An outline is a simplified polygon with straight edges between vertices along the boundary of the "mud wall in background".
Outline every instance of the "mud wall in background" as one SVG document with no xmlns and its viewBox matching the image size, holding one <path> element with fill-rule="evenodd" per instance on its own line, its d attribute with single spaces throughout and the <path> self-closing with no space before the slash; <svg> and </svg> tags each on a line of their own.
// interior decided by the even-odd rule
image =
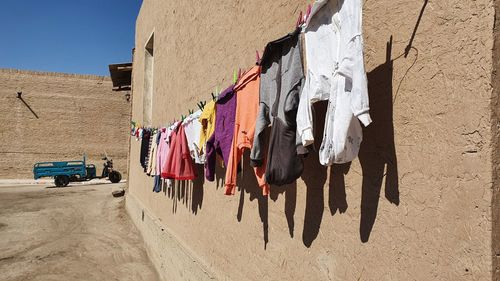
<svg viewBox="0 0 500 281">
<path fill-rule="evenodd" d="M 364 139 L 359 158 L 349 165 L 339 165 L 328 169 L 320 166 L 316 153 L 306 159 L 304 175 L 295 184 L 281 188 L 273 187 L 268 199 L 261 196 L 252 172 L 247 165 L 239 182 L 240 191 L 233 198 L 222 195 L 223 170 L 215 183 L 208 183 L 201 178 L 191 183 L 178 183 L 174 189 L 157 194 L 152 193 L 153 180 L 142 173 L 139 163 L 139 143 L 132 141 L 130 155 L 129 210 L 137 223 L 146 239 L 154 262 L 167 280 L 200 280 L 208 277 L 223 280 L 491 280 L 492 273 L 492 188 L 494 145 L 492 131 L 492 61 L 494 6 L 491 0 L 465 1 L 454 0 L 434 1 L 391 0 L 371 1 L 364 0 L 365 58 L 369 81 L 371 113 L 374 123 L 364 130 Z M 198 101 L 209 99 L 211 90 L 229 85 L 234 69 L 250 67 L 254 62 L 255 50 L 262 50 L 267 42 L 278 38 L 292 30 L 298 14 L 311 1 L 235 1 L 223 0 L 198 2 L 145 0 L 138 18 L 134 64 L 133 120 L 143 120 L 144 47 L 154 31 L 153 125 L 163 125 L 195 108 Z M 195 260 L 200 270 L 179 271 L 169 259 L 177 254 L 184 260 Z M 165 254 L 160 245 L 178 245 Z M 321 119 L 322 104 L 317 104 L 317 115 Z"/>
<path fill-rule="evenodd" d="M 111 80 L 106 77 L 0 69 L 0 178 L 33 178 L 32 167 L 34 163 L 43 161 L 81 160 L 83 153 L 87 153 L 88 163 L 95 163 L 99 174 L 102 170 L 102 156 L 105 151 L 113 160 L 119 172 L 126 173 L 127 164 L 128 137 L 130 114 L 130 104 L 122 93 L 112 92 Z M 23 91 L 22 97 L 25 103 L 17 97 L 17 91 Z"/>
</svg>

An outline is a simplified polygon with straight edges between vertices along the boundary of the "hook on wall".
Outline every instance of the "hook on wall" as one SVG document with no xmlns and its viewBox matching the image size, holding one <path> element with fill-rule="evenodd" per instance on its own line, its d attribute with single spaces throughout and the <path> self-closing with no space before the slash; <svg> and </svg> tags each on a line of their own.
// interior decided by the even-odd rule
<svg viewBox="0 0 500 281">
<path fill-rule="evenodd" d="M 39 117 L 33 110 L 26 102 L 22 97 L 22 92 L 20 91 L 18 92 L 17 93 L 17 98 L 21 100 L 24 104 L 31 112 L 38 120 L 39 118 Z"/>
</svg>

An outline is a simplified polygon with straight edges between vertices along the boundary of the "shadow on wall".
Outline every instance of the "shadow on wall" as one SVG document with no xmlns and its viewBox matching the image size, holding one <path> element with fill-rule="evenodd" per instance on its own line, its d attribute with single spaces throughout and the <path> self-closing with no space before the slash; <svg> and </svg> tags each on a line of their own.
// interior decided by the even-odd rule
<svg viewBox="0 0 500 281">
<path fill-rule="evenodd" d="M 396 152 L 394 138 L 393 111 L 393 62 L 391 58 L 392 48 L 392 36 L 387 44 L 386 62 L 368 73 L 370 106 L 370 111 L 373 122 L 371 125 L 363 129 L 364 138 L 359 154 L 359 159 L 363 173 L 361 207 L 360 237 L 362 242 L 368 242 L 376 218 L 379 200 L 382 184 L 385 176 L 385 196 L 389 202 L 399 206 L 399 183 Z"/>
<path fill-rule="evenodd" d="M 246 194 L 248 194 L 251 202 L 257 200 L 259 215 L 262 224 L 264 247 L 265 250 L 269 239 L 268 232 L 269 228 L 268 221 L 268 197 L 262 194 L 262 190 L 259 185 L 255 176 L 253 168 L 248 165 L 244 165 L 243 169 L 238 173 L 237 184 L 239 188 L 240 195 L 238 209 L 237 214 L 237 218 L 238 222 L 242 221 Z M 244 153 L 242 159 L 243 163 L 247 163 L 250 158 L 250 150 L 246 149 Z"/>
<path fill-rule="evenodd" d="M 385 176 L 385 197 L 392 203 L 399 205 L 399 194 L 397 161 L 394 138 L 393 113 L 393 104 L 392 100 L 393 90 L 392 82 L 393 78 L 393 63 L 391 59 L 392 45 L 392 37 L 387 45 L 387 51 L 386 62 L 368 73 L 370 106 L 370 113 L 374 122 L 368 127 L 363 129 L 363 140 L 359 154 L 359 159 L 362 170 L 362 186 L 360 236 L 362 242 L 368 241 L 376 219 L 380 192 Z M 302 235 L 304 246 L 310 247 L 319 234 L 324 210 L 324 187 L 328 178 L 327 167 L 322 166 L 319 162 L 317 149 L 314 150 L 305 161 L 305 171 L 301 178 L 307 186 L 306 205 L 304 220 L 304 227 Z M 346 196 L 344 176 L 350 171 L 350 163 L 334 165 L 330 168 L 328 205 L 332 216 L 338 212 L 343 213 L 347 211 L 348 205 Z M 315 148 L 319 147 L 321 142 L 327 103 L 323 102 L 315 104 L 315 124 L 317 124 L 315 140 Z"/>
<path fill-rule="evenodd" d="M 387 51 L 386 62 L 368 73 L 370 106 L 370 112 L 374 122 L 368 127 L 363 129 L 363 140 L 359 154 L 359 159 L 362 170 L 361 220 L 359 230 L 362 243 L 368 241 L 376 219 L 380 194 L 385 176 L 385 196 L 391 203 L 399 205 L 399 191 L 397 161 L 394 138 L 393 111 L 393 62 L 391 58 L 392 46 L 392 36 L 387 45 Z M 332 165 L 328 176 L 328 168 L 320 164 L 317 150 L 321 144 L 328 101 L 314 103 L 315 121 L 315 148 L 305 160 L 305 169 L 301 177 L 306 186 L 306 204 L 302 237 L 303 242 L 306 247 L 310 247 L 317 237 L 320 229 L 325 205 L 324 189 L 328 179 L 328 205 L 331 215 L 347 212 L 348 207 L 344 177 L 349 172 L 351 163 Z M 238 174 L 239 202 L 236 218 L 241 223 L 244 213 L 245 196 L 249 196 L 250 202 L 257 201 L 263 232 L 264 249 L 269 241 L 268 230 L 268 197 L 262 195 L 262 191 L 257 182 L 252 168 L 245 164 L 243 170 Z M 175 214 L 179 202 L 192 211 L 195 216 L 202 206 L 204 191 L 204 170 L 202 165 L 196 165 L 198 176 L 196 180 L 191 182 L 176 182 L 172 188 L 164 188 L 165 194 L 173 200 L 172 210 Z M 275 202 L 281 194 L 285 197 L 285 212 L 290 236 L 294 238 L 295 224 L 294 217 L 296 208 L 297 192 L 297 184 L 293 183 L 282 187 L 272 186 L 269 198 Z M 224 187 L 224 169 L 216 164 L 216 184 L 218 189 Z M 245 150 L 243 161 L 249 160 L 249 150 Z"/>
<path fill-rule="evenodd" d="M 358 155 L 362 170 L 362 193 L 361 200 L 360 239 L 363 243 L 368 242 L 377 216 L 380 194 L 385 177 L 384 195 L 387 200 L 396 205 L 400 204 L 399 191 L 399 180 L 394 136 L 393 113 L 393 61 L 403 56 L 407 57 L 410 50 L 414 48 L 412 44 L 427 4 L 429 0 L 425 0 L 418 19 L 404 54 L 392 60 L 392 36 L 387 44 L 386 61 L 368 73 L 370 108 L 370 112 L 373 122 L 369 127 L 363 129 L 363 141 Z M 327 101 L 314 104 L 315 120 L 315 148 L 305 160 L 305 169 L 301 178 L 305 182 L 307 191 L 303 230 L 302 235 L 304 246 L 310 247 L 319 234 L 324 210 L 324 189 L 328 176 L 327 168 L 320 164 L 317 149 L 321 144 L 327 105 Z M 250 195 L 250 201 L 257 199 L 260 217 L 263 228 L 264 249 L 269 241 L 268 232 L 268 197 L 264 196 L 254 176 L 253 169 L 246 165 L 238 175 L 238 183 L 240 195 L 237 217 L 238 222 L 242 220 L 246 193 Z M 178 182 L 171 188 L 163 188 L 164 194 L 173 200 L 173 213 L 177 212 L 177 203 L 181 202 L 195 214 L 202 208 L 204 192 L 204 168 L 200 165 L 196 165 L 199 177 L 193 182 Z M 346 196 L 344 176 L 349 172 L 351 164 L 347 163 L 340 165 L 333 165 L 330 169 L 328 189 L 329 193 L 328 204 L 331 215 L 347 212 L 348 206 Z M 271 186 L 270 200 L 276 201 L 281 194 L 285 196 L 285 211 L 290 237 L 294 237 L 297 185 L 293 184 L 281 187 Z M 225 171 L 220 165 L 216 165 L 216 185 L 218 190 L 224 186 Z M 242 161 L 250 158 L 248 149 Z M 407 72 L 414 66 L 416 59 Z"/>
<path fill-rule="evenodd" d="M 416 63 L 418 56 L 418 50 L 412 45 L 425 10 L 429 0 L 425 0 L 408 44 L 403 54 L 392 60 L 392 35 L 387 45 L 385 63 L 380 65 L 367 74 L 369 86 L 370 112 L 373 122 L 369 127 L 363 129 L 363 140 L 359 154 L 359 159 L 362 171 L 361 220 L 359 229 L 360 239 L 363 243 L 368 242 L 377 216 L 380 195 L 385 176 L 384 196 L 390 202 L 398 206 L 400 202 L 399 193 L 399 180 L 394 136 L 393 113 L 393 102 L 396 98 L 401 84 L 409 71 Z M 347 212 L 348 206 L 346 196 L 344 176 L 349 172 L 351 163 L 331 166 L 329 175 L 326 167 L 322 166 L 319 161 L 318 150 L 321 144 L 327 105 L 327 101 L 314 104 L 315 120 L 315 148 L 305 160 L 304 172 L 301 177 L 306 185 L 306 205 L 302 238 L 305 246 L 309 248 L 318 236 L 324 211 L 324 189 L 327 179 L 329 191 L 328 204 L 331 215 Z M 257 200 L 260 217 L 263 229 L 264 250 L 269 242 L 268 231 L 268 197 L 263 196 L 252 169 L 249 165 L 245 165 L 238 175 L 238 185 L 240 193 L 239 203 L 236 219 L 242 221 L 246 193 L 250 196 L 250 202 Z M 204 192 L 204 167 L 196 164 L 198 175 L 196 181 L 176 183 L 173 188 L 164 188 L 164 193 L 173 200 L 173 213 L 177 212 L 177 203 L 181 202 L 195 214 L 202 208 Z M 285 197 L 285 212 L 290 236 L 294 238 L 295 216 L 297 193 L 297 184 L 293 183 L 282 187 L 272 186 L 269 198 L 275 202 L 281 194 Z M 407 57 L 411 49 L 415 49 L 417 53 L 416 59 L 403 77 L 395 94 L 393 87 L 393 61 L 402 57 Z M 216 182 L 217 190 L 224 187 L 225 171 L 220 165 L 216 165 Z M 249 160 L 249 151 L 245 150 L 243 161 Z"/>
<path fill-rule="evenodd" d="M 320 164 L 318 150 L 321 144 L 323 138 L 324 124 L 328 102 L 326 101 L 322 101 L 314 104 L 314 112 L 315 136 L 314 151 L 310 151 L 308 156 L 304 162 L 304 172 L 301 177 L 306 186 L 306 203 L 304 219 L 304 226 L 302 234 L 302 239 L 305 246 L 310 247 L 312 243 L 318 236 L 323 216 L 324 208 L 324 189 L 327 179 L 327 167 Z"/>
<path fill-rule="evenodd" d="M 187 209 L 191 209 L 191 212 L 196 215 L 202 207 L 203 200 L 204 194 L 204 190 L 203 186 L 205 181 L 204 174 L 204 169 L 203 165 L 195 165 L 196 171 L 198 175 L 195 180 L 191 181 L 174 181 L 173 185 L 172 187 L 168 187 L 166 182 L 163 183 L 163 192 L 166 196 L 172 200 L 172 212 L 175 213 L 177 212 L 178 203 L 181 202 Z"/>
</svg>

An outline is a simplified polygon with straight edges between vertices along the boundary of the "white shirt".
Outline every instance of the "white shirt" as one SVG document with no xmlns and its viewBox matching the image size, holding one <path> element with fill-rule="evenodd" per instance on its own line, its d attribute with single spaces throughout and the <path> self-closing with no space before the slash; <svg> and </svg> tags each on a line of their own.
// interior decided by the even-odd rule
<svg viewBox="0 0 500 281">
<path fill-rule="evenodd" d="M 183 122 L 184 129 L 188 144 L 191 156 L 195 162 L 195 163 L 200 164 L 205 164 L 205 156 L 200 154 L 200 149 L 198 145 L 200 139 L 201 129 L 201 124 L 198 118 L 201 116 L 202 112 L 200 109 L 187 117 Z"/>
<path fill-rule="evenodd" d="M 371 123 L 366 75 L 363 56 L 362 19 L 362 0 L 317 0 L 312 7 L 311 14 L 304 27 L 305 37 L 307 69 L 306 80 L 300 99 L 297 117 L 297 130 L 305 147 L 314 143 L 313 128 L 312 104 L 317 101 L 324 100 L 329 100 L 322 145 L 319 152 L 321 165 L 330 165 L 337 163 L 347 163 L 357 157 L 362 139 L 362 130 L 357 118 L 366 126 Z"/>
</svg>

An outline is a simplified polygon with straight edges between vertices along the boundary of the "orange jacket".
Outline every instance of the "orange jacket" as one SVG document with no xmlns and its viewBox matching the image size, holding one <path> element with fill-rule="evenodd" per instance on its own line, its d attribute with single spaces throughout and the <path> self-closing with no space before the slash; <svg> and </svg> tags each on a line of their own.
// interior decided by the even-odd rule
<svg viewBox="0 0 500 281">
<path fill-rule="evenodd" d="M 225 195 L 234 195 L 236 187 L 237 173 L 237 166 L 242 157 L 244 149 L 251 149 L 254 142 L 254 137 L 255 127 L 259 106 L 260 70 L 260 66 L 255 66 L 240 78 L 239 82 L 235 86 L 234 90 L 236 93 L 237 102 L 235 120 L 235 126 L 233 140 L 226 172 L 225 183 Z M 269 186 L 265 181 L 265 172 L 266 166 L 265 163 L 260 167 L 255 167 L 254 170 L 259 185 L 262 189 L 265 196 L 269 191 Z"/>
</svg>

